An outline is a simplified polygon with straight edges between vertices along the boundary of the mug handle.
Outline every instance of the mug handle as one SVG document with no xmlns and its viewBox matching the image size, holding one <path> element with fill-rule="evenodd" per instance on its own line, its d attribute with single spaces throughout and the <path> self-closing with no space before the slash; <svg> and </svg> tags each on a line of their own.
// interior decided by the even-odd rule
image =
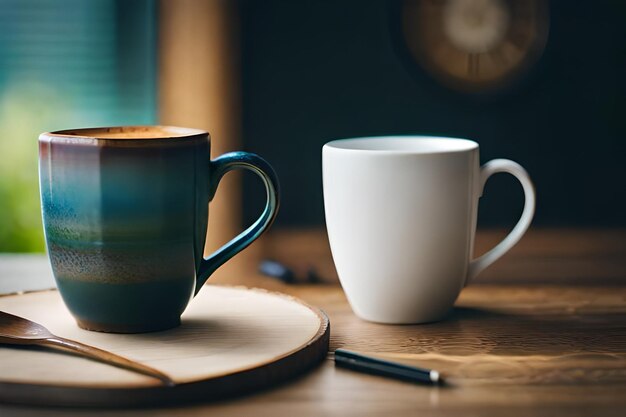
<svg viewBox="0 0 626 417">
<path fill-rule="evenodd" d="M 228 172 L 235 169 L 243 169 L 251 171 L 260 177 L 265 185 L 267 196 L 266 205 L 260 217 L 248 228 L 206 258 L 202 260 L 197 274 L 195 296 L 213 272 L 235 255 L 247 247 L 263 233 L 273 222 L 278 212 L 280 192 L 278 178 L 272 167 L 260 156 L 246 152 L 238 151 L 224 154 L 215 159 L 210 161 L 209 202 L 213 199 L 219 183 L 223 176 Z"/>
<path fill-rule="evenodd" d="M 536 198 L 534 186 L 526 170 L 520 165 L 513 161 L 505 159 L 495 159 L 488 162 L 481 167 L 479 189 L 482 196 L 482 191 L 486 182 L 491 175 L 502 172 L 510 174 L 517 178 L 522 185 L 525 197 L 524 209 L 518 222 L 508 235 L 496 246 L 478 258 L 471 261 L 469 267 L 466 285 L 475 277 L 513 247 L 522 237 L 529 227 L 534 215 Z"/>
</svg>

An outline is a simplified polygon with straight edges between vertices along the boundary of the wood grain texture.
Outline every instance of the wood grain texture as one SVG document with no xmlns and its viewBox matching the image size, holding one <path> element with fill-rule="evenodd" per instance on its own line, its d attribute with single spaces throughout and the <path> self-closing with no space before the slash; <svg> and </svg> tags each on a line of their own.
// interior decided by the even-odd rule
<svg viewBox="0 0 626 417">
<path fill-rule="evenodd" d="M 531 228 L 515 247 L 477 277 L 475 283 L 553 283 L 591 285 L 626 285 L 626 229 L 535 229 Z M 327 234 L 323 228 L 298 230 L 272 230 L 263 239 L 263 256 L 281 261 L 291 266 L 303 275 L 310 266 L 315 266 L 320 274 L 327 282 L 334 283 L 338 282 L 337 275 L 332 259 Z M 507 235 L 508 231 L 495 229 L 479 230 L 476 235 L 475 256 L 482 254 L 493 247 Z"/>
<path fill-rule="evenodd" d="M 287 291 L 323 308 L 333 322 L 331 351 L 339 347 L 358 350 L 439 369 L 447 375 L 449 385 L 437 388 L 411 384 L 336 368 L 330 354 L 322 367 L 290 383 L 268 391 L 217 403 L 162 409 L 110 411 L 90 410 L 90 415 L 101 416 L 127 415 L 134 416 L 195 416 L 216 414 L 226 416 L 254 415 L 259 416 L 294 415 L 300 416 L 339 415 L 360 416 L 403 415 L 480 416 L 489 415 L 526 416 L 551 416 L 565 414 L 575 416 L 622 416 L 626 402 L 626 287 L 603 287 L 524 285 L 477 285 L 464 290 L 453 313 L 446 321 L 425 325 L 380 325 L 362 321 L 353 315 L 340 288 L 329 286 L 282 286 L 282 291 Z M 0 410 L 12 415 L 67 416 L 83 415 L 81 410 L 17 408 L 4 405 Z"/>
<path fill-rule="evenodd" d="M 178 328 L 160 332 L 127 335 L 90 332 L 79 328 L 64 307 L 56 290 L 0 297 L 0 310 L 24 317 L 42 324 L 56 334 L 116 353 L 165 373 L 176 382 L 176 387 L 164 387 L 152 378 L 73 355 L 60 354 L 56 351 L 41 349 L 18 349 L 11 345 L 0 345 L 0 401 L 27 403 L 112 406 L 162 403 L 183 400 L 218 398 L 254 388 L 264 387 L 293 376 L 312 366 L 326 355 L 328 345 L 329 323 L 322 313 L 290 297 L 260 290 L 213 286 L 206 286 L 183 316 L 183 324 Z M 199 389 L 211 389 L 203 393 Z"/>
<path fill-rule="evenodd" d="M 99 361 L 153 377 L 158 379 L 168 386 L 174 385 L 173 381 L 165 374 L 153 368 L 107 351 L 72 340 L 67 339 L 54 335 L 47 329 L 40 324 L 0 310 L 0 345 L 35 346 L 51 347 L 74 353 L 83 357 Z"/>
<path fill-rule="evenodd" d="M 332 320 L 331 351 L 339 347 L 387 356 L 438 369 L 447 374 L 450 385 L 436 388 L 412 384 L 335 368 L 331 353 L 321 366 L 296 380 L 263 392 L 210 404 L 200 404 L 161 409 L 88 410 L 91 416 L 204 416 L 209 415 L 274 417 L 278 415 L 313 416 L 325 415 L 362 416 L 394 415 L 463 416 L 505 415 L 509 417 L 548 416 L 623 416 L 626 405 L 626 249 L 624 230 L 552 230 L 533 230 L 506 256 L 489 269 L 476 283 L 463 290 L 454 310 L 447 320 L 433 324 L 388 326 L 364 322 L 353 315 L 340 287 L 336 285 L 286 285 L 253 272 L 230 278 L 235 282 L 262 287 L 291 294 L 323 309 Z M 334 270 L 323 231 L 282 231 L 267 236 L 266 255 L 274 253 L 290 254 L 280 260 L 304 268 L 314 264 L 324 276 L 332 277 Z M 0 405 L 0 414 L 11 416 L 84 416 L 85 410 L 35 408 Z M 480 231 L 478 236 L 477 253 L 486 249 L 504 235 L 504 231 Z"/>
</svg>

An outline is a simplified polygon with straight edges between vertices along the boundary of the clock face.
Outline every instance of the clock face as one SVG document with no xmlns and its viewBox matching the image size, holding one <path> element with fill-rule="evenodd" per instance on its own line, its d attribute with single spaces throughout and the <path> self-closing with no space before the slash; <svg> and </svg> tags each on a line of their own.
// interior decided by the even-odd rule
<svg viewBox="0 0 626 417">
<path fill-rule="evenodd" d="M 547 0 L 405 0 L 402 9 L 402 27 L 407 46 L 414 58 L 432 75 L 444 84 L 452 88 L 469 92 L 484 92 L 504 87 L 514 81 L 535 63 L 541 54 L 546 42 L 549 24 Z"/>
</svg>

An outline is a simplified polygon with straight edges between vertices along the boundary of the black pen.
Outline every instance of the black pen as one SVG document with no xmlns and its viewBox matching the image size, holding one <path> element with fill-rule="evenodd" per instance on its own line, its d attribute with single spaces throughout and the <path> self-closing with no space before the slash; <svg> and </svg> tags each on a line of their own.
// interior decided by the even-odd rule
<svg viewBox="0 0 626 417">
<path fill-rule="evenodd" d="M 335 365 L 362 372 L 414 382 L 433 384 L 437 384 L 441 382 L 441 378 L 439 372 L 434 370 L 424 369 L 375 358 L 366 356 L 361 354 L 343 349 L 337 349 L 335 352 Z"/>
</svg>

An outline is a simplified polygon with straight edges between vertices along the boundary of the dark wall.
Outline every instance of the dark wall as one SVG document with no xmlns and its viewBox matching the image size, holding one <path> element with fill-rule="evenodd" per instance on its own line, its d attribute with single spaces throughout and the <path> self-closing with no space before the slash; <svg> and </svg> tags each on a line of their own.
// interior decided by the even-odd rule
<svg viewBox="0 0 626 417">
<path fill-rule="evenodd" d="M 284 227 L 320 225 L 324 222 L 321 177 L 321 146 L 330 139 L 368 135 L 417 133 L 467 137 L 480 142 L 482 163 L 496 157 L 511 158 L 525 166 L 536 183 L 538 198 L 535 225 L 626 226 L 625 148 L 626 132 L 626 1 L 551 2 L 550 34 L 544 56 L 517 89 L 491 98 L 472 97 L 443 88 L 409 60 L 398 33 L 397 4 L 380 1 L 245 1 L 242 6 L 243 39 L 244 139 L 246 149 L 263 155 L 274 165 L 282 181 L 283 201 L 277 224 Z M 522 189 L 510 176 L 500 175 L 490 179 L 480 206 L 480 225 L 511 226 L 521 211 Z M 263 199 L 258 182 L 245 177 L 246 223 L 256 217 Z"/>
</svg>

